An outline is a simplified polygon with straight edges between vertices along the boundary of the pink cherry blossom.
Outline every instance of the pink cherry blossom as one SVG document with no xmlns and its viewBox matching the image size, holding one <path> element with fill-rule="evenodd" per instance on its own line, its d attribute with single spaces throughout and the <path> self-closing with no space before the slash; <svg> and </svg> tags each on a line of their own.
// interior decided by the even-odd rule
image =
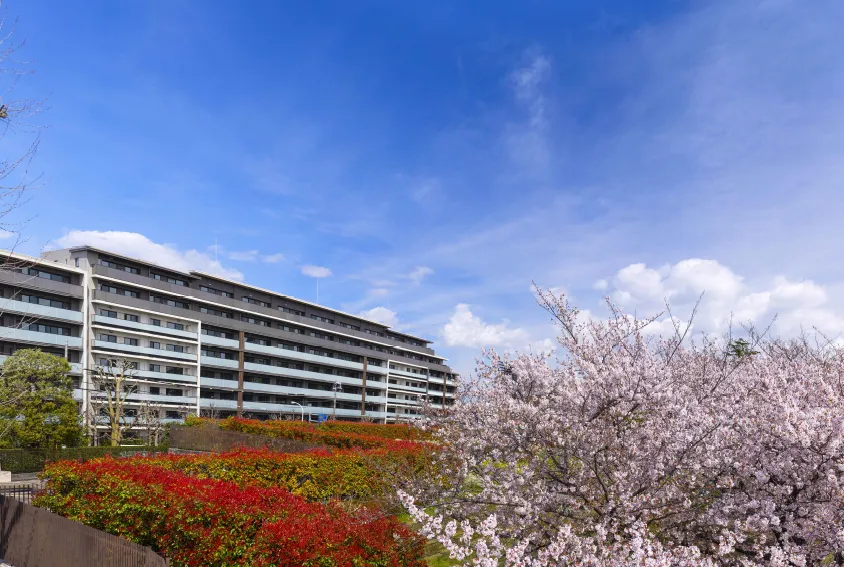
<svg viewBox="0 0 844 567">
<path fill-rule="evenodd" d="M 445 475 L 399 492 L 407 511 L 422 527 L 423 534 L 442 543 L 453 558 L 483 567 L 512 566 L 796 566 L 844 563 L 844 351 L 826 340 L 780 340 L 747 329 L 744 341 L 706 337 L 688 338 L 680 327 L 672 337 L 655 337 L 643 331 L 649 322 L 624 314 L 612 305 L 608 321 L 582 321 L 577 309 L 562 298 L 539 290 L 539 301 L 555 318 L 560 328 L 558 360 L 531 354 L 502 355 L 486 351 L 474 378 L 461 385 L 460 400 L 448 415 L 431 417 L 443 449 L 438 458 Z"/>
</svg>

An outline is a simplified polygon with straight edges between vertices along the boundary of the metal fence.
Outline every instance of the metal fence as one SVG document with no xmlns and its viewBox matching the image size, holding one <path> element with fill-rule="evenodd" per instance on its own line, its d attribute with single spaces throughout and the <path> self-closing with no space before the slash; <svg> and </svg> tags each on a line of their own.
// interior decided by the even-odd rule
<svg viewBox="0 0 844 567">
<path fill-rule="evenodd" d="M 0 496 L 6 496 L 16 500 L 27 504 L 31 504 L 32 500 L 35 496 L 36 492 L 42 488 L 42 484 L 40 483 L 15 484 L 9 485 L 0 485 Z"/>
<path fill-rule="evenodd" d="M 0 558 L 17 567 L 168 567 L 169 562 L 151 549 L 60 516 L 9 497 L 0 495 Z"/>
</svg>

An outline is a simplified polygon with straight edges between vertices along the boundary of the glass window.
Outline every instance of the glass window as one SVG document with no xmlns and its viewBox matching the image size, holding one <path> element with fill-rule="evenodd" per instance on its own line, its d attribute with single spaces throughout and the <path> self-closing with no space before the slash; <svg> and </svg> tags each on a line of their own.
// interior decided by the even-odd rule
<svg viewBox="0 0 844 567">
<path fill-rule="evenodd" d="M 124 320 L 126 320 L 132 322 L 137 322 L 139 321 L 139 317 L 137 315 L 129 314 L 124 314 Z"/>
<path fill-rule="evenodd" d="M 161 342 L 151 341 L 149 343 L 149 347 L 155 349 L 161 349 Z"/>
<path fill-rule="evenodd" d="M 102 341 L 114 343 L 117 343 L 117 337 L 116 335 L 106 334 L 99 334 L 98 339 Z"/>
<path fill-rule="evenodd" d="M 184 330 L 185 328 L 184 324 L 171 322 L 167 322 L 167 327 L 171 329 L 178 330 Z"/>
<path fill-rule="evenodd" d="M 148 369 L 152 372 L 161 372 L 161 366 L 158 364 L 149 364 Z"/>
<path fill-rule="evenodd" d="M 138 346 L 138 339 L 125 337 L 123 340 L 123 344 L 133 346 Z"/>
<path fill-rule="evenodd" d="M 184 353 L 184 348 L 186 348 L 182 345 L 167 344 L 166 346 L 166 350 L 171 352 Z"/>
<path fill-rule="evenodd" d="M 168 366 L 166 368 L 166 374 L 182 375 L 184 374 L 184 370 L 183 368 Z"/>
<path fill-rule="evenodd" d="M 158 387 L 150 386 L 149 389 L 149 393 L 152 395 L 159 395 L 160 393 L 160 388 Z"/>
<path fill-rule="evenodd" d="M 99 311 L 99 315 L 105 317 L 113 318 L 117 318 L 118 315 L 116 311 L 115 311 L 100 309 Z"/>
<path fill-rule="evenodd" d="M 154 326 L 161 326 L 161 321 L 162 320 L 153 318 L 151 319 L 150 320 L 150 324 Z"/>
</svg>

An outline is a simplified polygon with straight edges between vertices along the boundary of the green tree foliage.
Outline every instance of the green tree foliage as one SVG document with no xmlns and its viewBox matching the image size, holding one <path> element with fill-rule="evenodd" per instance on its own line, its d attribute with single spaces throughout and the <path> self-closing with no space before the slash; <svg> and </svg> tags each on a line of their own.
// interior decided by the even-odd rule
<svg viewBox="0 0 844 567">
<path fill-rule="evenodd" d="M 81 442 L 83 430 L 80 423 L 77 405 L 72 396 L 72 383 L 67 374 L 70 370 L 70 365 L 64 358 L 36 350 L 27 349 L 17 351 L 4 362 L 0 373 L 0 444 L 24 448 L 56 448 L 62 445 L 75 446 Z"/>
</svg>

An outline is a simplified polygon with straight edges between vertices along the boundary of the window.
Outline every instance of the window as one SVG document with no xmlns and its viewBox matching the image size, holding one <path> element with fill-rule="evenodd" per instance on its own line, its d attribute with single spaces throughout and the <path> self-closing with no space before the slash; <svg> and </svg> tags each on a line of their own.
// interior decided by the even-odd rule
<svg viewBox="0 0 844 567">
<path fill-rule="evenodd" d="M 150 295 L 150 300 L 157 303 L 179 308 L 186 309 L 190 308 L 189 304 L 185 302 L 164 297 L 160 296 Z"/>
<path fill-rule="evenodd" d="M 293 333 L 301 334 L 305 334 L 303 330 L 300 328 L 296 327 L 292 327 L 288 325 L 283 324 L 279 324 L 278 327 L 281 331 L 282 330 Z"/>
<path fill-rule="evenodd" d="M 166 346 L 166 350 L 171 352 L 184 353 L 184 348 L 186 348 L 182 345 L 167 344 Z"/>
<path fill-rule="evenodd" d="M 204 306 L 199 309 L 201 313 L 222 317 L 227 318 L 233 318 L 233 314 L 208 307 L 204 307 Z"/>
<path fill-rule="evenodd" d="M 149 371 L 154 372 L 161 372 L 161 366 L 158 364 L 149 364 L 148 367 Z"/>
<path fill-rule="evenodd" d="M 279 306 L 279 309 L 284 312 L 303 317 L 305 316 L 305 312 L 284 306 Z"/>
<path fill-rule="evenodd" d="M 184 330 L 185 328 L 184 324 L 171 322 L 167 322 L 167 328 L 177 330 Z"/>
<path fill-rule="evenodd" d="M 124 320 L 132 322 L 139 322 L 139 318 L 137 315 L 129 314 L 124 314 Z"/>
<path fill-rule="evenodd" d="M 123 344 L 133 346 L 138 346 L 139 342 L 137 338 L 132 338 L 124 337 L 123 342 Z"/>
<path fill-rule="evenodd" d="M 167 276 L 151 272 L 150 277 L 157 280 L 162 281 L 179 286 L 187 286 L 187 282 L 182 280 Z"/>
<path fill-rule="evenodd" d="M 153 349 L 161 349 L 161 342 L 151 341 L 149 343 L 149 347 Z"/>
<path fill-rule="evenodd" d="M 384 333 L 368 329 L 364 329 L 364 332 L 369 334 L 381 337 L 384 337 Z"/>
<path fill-rule="evenodd" d="M 223 338 L 231 339 L 234 337 L 233 334 L 224 331 L 203 327 L 202 330 L 202 334 L 212 336 Z"/>
<path fill-rule="evenodd" d="M 116 294 L 123 295 L 135 298 L 139 298 L 140 296 L 138 292 L 131 290 L 123 289 L 113 286 L 105 284 L 101 284 L 99 290 L 103 291 Z"/>
<path fill-rule="evenodd" d="M 223 359 L 233 360 L 236 358 L 233 354 L 226 352 L 209 350 L 207 349 L 201 349 L 201 355 L 204 356 Z"/>
<path fill-rule="evenodd" d="M 149 393 L 152 395 L 159 395 L 160 393 L 160 388 L 158 387 L 150 386 L 149 389 Z"/>
<path fill-rule="evenodd" d="M 150 318 L 150 324 L 154 326 L 161 326 L 161 320 L 152 318 L 151 320 Z"/>
<path fill-rule="evenodd" d="M 26 294 L 22 294 L 20 297 L 20 301 L 34 304 L 38 304 L 63 309 L 70 309 L 70 303 L 59 300 Z"/>
<path fill-rule="evenodd" d="M 200 285 L 199 289 L 201 291 L 218 295 L 229 298 L 234 298 L 234 294 L 230 292 L 220 290 L 203 285 Z"/>
<path fill-rule="evenodd" d="M 77 257 L 73 260 L 75 260 L 75 265 L 77 268 L 80 267 L 80 261 L 79 257 Z"/>
<path fill-rule="evenodd" d="M 184 370 L 183 368 L 168 366 L 166 368 L 166 373 L 169 374 L 180 375 L 184 375 Z"/>
<path fill-rule="evenodd" d="M 106 368 L 110 367 L 118 365 L 117 364 L 117 360 L 115 359 L 100 358 L 99 361 L 99 365 Z"/>
<path fill-rule="evenodd" d="M 170 419 L 181 419 L 181 416 L 179 411 L 171 410 L 167 410 L 165 413 L 165 418 Z"/>
<path fill-rule="evenodd" d="M 356 331 L 360 331 L 362 329 L 358 326 L 357 326 L 342 322 L 338 322 L 337 324 L 342 327 Z"/>
<path fill-rule="evenodd" d="M 166 388 L 165 393 L 166 391 L 166 395 L 171 396 L 179 396 L 183 395 L 183 390 L 179 389 L 170 388 Z"/>
<path fill-rule="evenodd" d="M 99 315 L 105 317 L 113 318 L 117 318 L 118 315 L 116 311 L 115 311 L 100 309 L 99 311 Z"/>
<path fill-rule="evenodd" d="M 310 318 L 315 320 L 331 324 L 335 323 L 334 322 L 334 320 L 316 315 L 311 314 Z"/>
<path fill-rule="evenodd" d="M 270 303 L 266 302 L 260 300 L 245 296 L 243 296 L 241 300 L 247 303 L 257 305 L 268 308 L 272 308 L 271 307 Z"/>
<path fill-rule="evenodd" d="M 113 343 L 117 343 L 117 337 L 116 335 L 106 334 L 99 334 L 97 338 L 101 341 Z"/>
<path fill-rule="evenodd" d="M 120 269 L 120 266 L 117 264 L 108 260 L 102 259 L 101 258 L 100 263 L 100 264 L 107 267 L 116 269 Z"/>
<path fill-rule="evenodd" d="M 70 279 L 68 276 L 49 272 L 35 268 L 28 268 L 25 272 L 29 275 L 42 278 L 65 283 L 70 283 Z"/>
<path fill-rule="evenodd" d="M 243 321 L 263 326 L 270 326 L 268 322 L 263 320 L 248 316 L 244 315 L 241 318 Z"/>
<path fill-rule="evenodd" d="M 257 344 L 265 346 L 271 346 L 271 342 L 268 340 L 260 338 L 252 337 L 247 337 L 245 341 L 253 344 Z"/>
</svg>

